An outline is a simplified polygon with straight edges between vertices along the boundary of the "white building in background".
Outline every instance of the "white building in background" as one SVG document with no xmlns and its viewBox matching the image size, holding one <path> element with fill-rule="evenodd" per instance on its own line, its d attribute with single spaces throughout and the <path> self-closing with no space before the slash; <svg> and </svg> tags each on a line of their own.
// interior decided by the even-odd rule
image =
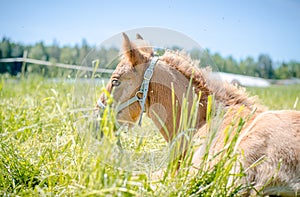
<svg viewBox="0 0 300 197">
<path fill-rule="evenodd" d="M 213 74 L 218 76 L 222 81 L 226 81 L 229 83 L 237 84 L 242 86 L 259 87 L 266 87 L 270 86 L 270 82 L 264 79 L 256 77 L 240 75 L 236 74 L 226 73 L 222 72 L 218 72 Z"/>
</svg>

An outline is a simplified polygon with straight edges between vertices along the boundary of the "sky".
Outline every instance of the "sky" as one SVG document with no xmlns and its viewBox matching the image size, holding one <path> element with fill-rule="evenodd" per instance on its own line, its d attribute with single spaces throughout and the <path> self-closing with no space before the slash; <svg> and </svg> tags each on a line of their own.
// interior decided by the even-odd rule
<svg viewBox="0 0 300 197">
<path fill-rule="evenodd" d="M 147 27 L 154 27 L 165 28 L 179 32 L 189 37 L 213 53 L 220 53 L 223 57 L 232 56 L 238 60 L 251 56 L 257 58 L 259 54 L 267 54 L 275 61 L 289 61 L 293 60 L 300 61 L 300 0 L 253 0 L 249 1 L 227 0 L 198 1 L 186 0 L 158 0 L 144 1 L 84 0 L 46 0 L 42 1 L 26 0 L 0 0 L 0 38 L 7 37 L 13 41 L 25 44 L 33 44 L 41 41 L 50 46 L 55 40 L 60 46 L 80 44 L 84 38 L 91 45 L 96 45 L 116 34 L 133 29 Z"/>
</svg>

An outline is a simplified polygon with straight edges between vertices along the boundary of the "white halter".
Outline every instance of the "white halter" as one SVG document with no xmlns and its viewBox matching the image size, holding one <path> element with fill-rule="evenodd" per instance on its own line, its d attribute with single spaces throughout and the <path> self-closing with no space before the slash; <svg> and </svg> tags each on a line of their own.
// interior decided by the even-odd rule
<svg viewBox="0 0 300 197">
<path fill-rule="evenodd" d="M 120 112 L 120 111 L 137 101 L 139 101 L 141 106 L 141 110 L 139 122 L 139 126 L 141 126 L 142 117 L 144 112 L 145 112 L 145 104 L 148 92 L 149 86 L 150 81 L 153 75 L 154 68 L 157 61 L 158 61 L 158 57 L 156 56 L 154 56 L 151 61 L 149 66 L 146 70 L 144 74 L 144 78 L 140 88 L 133 97 L 126 101 L 120 104 L 116 109 L 116 113 Z M 98 107 L 101 108 L 105 108 L 105 105 L 101 102 L 100 98 L 97 102 Z M 140 99 L 139 95 L 143 95 L 142 96 Z"/>
</svg>

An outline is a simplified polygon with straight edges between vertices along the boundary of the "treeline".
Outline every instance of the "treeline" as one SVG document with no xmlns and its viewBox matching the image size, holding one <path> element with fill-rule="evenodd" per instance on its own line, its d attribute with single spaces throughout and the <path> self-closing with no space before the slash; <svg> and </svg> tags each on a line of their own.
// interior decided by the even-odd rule
<svg viewBox="0 0 300 197">
<path fill-rule="evenodd" d="M 52 62 L 53 64 L 57 63 L 61 63 L 75 65 L 82 65 L 85 61 L 87 57 L 91 52 L 95 52 L 94 47 L 90 46 L 84 38 L 81 43 L 74 46 L 64 46 L 60 47 L 58 42 L 54 41 L 52 45 L 46 46 L 43 42 L 39 42 L 33 45 L 26 45 L 19 43 L 12 42 L 10 39 L 4 37 L 0 44 L 0 58 L 14 58 L 23 57 L 23 55 L 27 53 L 26 57 L 28 58 Z M 47 77 L 52 77 L 77 76 L 77 70 L 59 68 L 57 67 L 51 67 L 43 65 L 37 65 L 26 63 L 24 69 L 26 73 L 38 73 L 43 75 Z M 10 63 L 4 62 L 0 62 L 0 73 L 8 73 L 12 75 L 18 75 L 22 70 L 22 62 L 14 62 Z M 110 57 L 117 57 L 119 52 L 117 48 L 112 48 L 107 50 L 104 48 L 100 48 L 102 49 L 97 49 L 97 52 L 101 58 L 101 63 L 100 67 L 108 64 Z M 111 68 L 115 66 L 117 65 L 112 65 Z"/>
<path fill-rule="evenodd" d="M 25 50 L 27 53 L 27 57 L 29 58 L 53 62 L 55 64 L 56 62 L 61 63 L 79 65 L 84 65 L 84 62 L 92 62 L 94 57 L 100 58 L 100 67 L 113 69 L 118 63 L 116 59 L 119 54 L 118 48 L 97 48 L 89 45 L 84 38 L 81 43 L 74 46 L 60 46 L 55 40 L 51 46 L 46 46 L 43 42 L 39 42 L 33 45 L 26 45 L 19 43 L 12 42 L 10 39 L 4 37 L 0 44 L 0 58 L 10 58 L 23 57 Z M 268 55 L 264 54 L 259 55 L 257 59 L 251 57 L 238 61 L 231 57 L 222 57 L 219 53 L 212 54 L 208 51 L 204 57 L 200 51 L 195 49 L 189 52 L 194 59 L 200 59 L 202 63 L 210 64 L 213 62 L 221 72 L 225 72 L 253 76 L 269 79 L 277 79 L 300 78 L 300 63 L 295 61 L 283 62 L 274 62 Z M 76 75 L 76 71 L 68 69 L 38 65 L 26 64 L 25 72 L 30 73 L 40 73 L 48 77 L 56 77 L 69 75 L 74 76 Z M 22 62 L 4 63 L 0 61 L 0 73 L 8 73 L 12 75 L 16 75 L 22 71 Z M 212 62 L 207 61 L 208 57 L 211 57 Z"/>
<path fill-rule="evenodd" d="M 259 77 L 267 79 L 281 79 L 300 78 L 300 62 L 295 61 L 283 62 L 275 62 L 271 59 L 269 55 L 265 54 L 260 54 L 256 60 L 252 57 L 248 57 L 245 59 L 237 61 L 230 56 L 225 58 L 221 57 L 218 53 L 212 55 L 212 58 L 220 70 L 220 71 L 251 76 Z"/>
</svg>

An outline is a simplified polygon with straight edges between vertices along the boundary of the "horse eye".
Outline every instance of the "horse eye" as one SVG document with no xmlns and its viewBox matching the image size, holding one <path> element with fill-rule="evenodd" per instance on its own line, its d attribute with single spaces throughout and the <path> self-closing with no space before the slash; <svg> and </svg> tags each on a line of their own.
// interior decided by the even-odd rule
<svg viewBox="0 0 300 197">
<path fill-rule="evenodd" d="M 119 86 L 121 82 L 116 79 L 113 79 L 111 82 L 112 86 Z"/>
</svg>

